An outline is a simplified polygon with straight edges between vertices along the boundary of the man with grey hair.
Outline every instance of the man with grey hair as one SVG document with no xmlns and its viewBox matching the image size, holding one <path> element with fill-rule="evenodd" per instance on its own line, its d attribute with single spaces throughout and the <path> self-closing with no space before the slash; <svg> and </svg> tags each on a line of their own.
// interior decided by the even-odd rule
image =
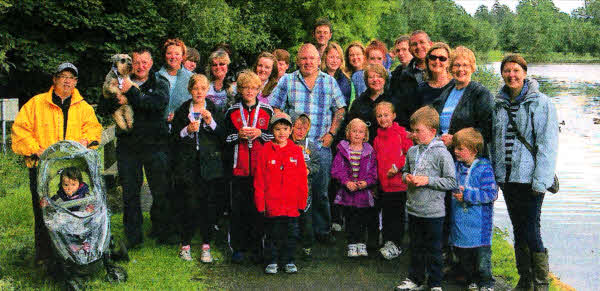
<svg viewBox="0 0 600 291">
<path fill-rule="evenodd" d="M 330 233 L 331 216 L 328 195 L 328 189 L 332 159 L 331 144 L 343 120 L 345 109 L 345 100 L 334 78 L 319 70 L 320 61 L 319 52 L 313 44 L 305 44 L 300 47 L 296 60 L 299 70 L 283 76 L 273 91 L 270 99 L 271 106 L 278 110 L 293 115 L 304 113 L 311 119 L 311 126 L 307 138 L 317 145 L 320 164 L 320 172 L 314 175 L 313 188 L 313 225 L 316 238 L 321 241 L 330 242 L 333 238 Z"/>
</svg>

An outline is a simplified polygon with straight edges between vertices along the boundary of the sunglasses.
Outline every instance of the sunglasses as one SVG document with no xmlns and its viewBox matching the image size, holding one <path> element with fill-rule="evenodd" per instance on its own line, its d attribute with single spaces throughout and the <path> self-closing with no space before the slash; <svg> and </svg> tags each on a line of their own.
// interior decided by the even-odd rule
<svg viewBox="0 0 600 291">
<path fill-rule="evenodd" d="M 448 58 L 444 56 L 439 56 L 431 54 L 428 57 L 429 60 L 432 61 L 436 61 L 434 60 L 438 59 L 442 62 L 448 61 L 447 60 Z"/>
</svg>

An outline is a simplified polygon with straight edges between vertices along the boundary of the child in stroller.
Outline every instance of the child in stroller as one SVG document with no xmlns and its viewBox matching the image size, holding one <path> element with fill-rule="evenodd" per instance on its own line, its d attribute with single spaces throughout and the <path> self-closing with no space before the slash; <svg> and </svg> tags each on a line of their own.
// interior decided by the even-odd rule
<svg viewBox="0 0 600 291">
<path fill-rule="evenodd" d="M 38 177 L 38 192 L 42 208 L 44 223 L 50 236 L 54 252 L 54 272 L 57 277 L 64 280 L 68 289 L 78 290 L 81 286 L 84 278 L 97 272 L 102 266 L 106 268 L 108 281 L 126 281 L 127 277 L 126 271 L 112 262 L 115 257 L 110 254 L 114 245 L 111 240 L 109 212 L 106 200 L 106 193 L 102 177 L 100 173 L 98 152 L 88 149 L 76 142 L 68 141 L 60 141 L 45 150 L 41 156 Z M 122 243 L 120 253 L 122 258 L 129 259 Z M 54 192 L 50 188 L 54 185 L 58 185 L 58 189 Z M 58 193 L 51 197 L 49 193 Z"/>
</svg>

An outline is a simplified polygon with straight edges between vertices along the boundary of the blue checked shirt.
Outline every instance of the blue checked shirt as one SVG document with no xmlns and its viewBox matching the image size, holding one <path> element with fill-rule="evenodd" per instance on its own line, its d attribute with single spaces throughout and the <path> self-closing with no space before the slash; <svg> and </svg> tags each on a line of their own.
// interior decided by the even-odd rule
<svg viewBox="0 0 600 291">
<path fill-rule="evenodd" d="M 280 109 L 290 115 L 304 113 L 308 115 L 311 121 L 311 126 L 307 138 L 321 146 L 319 139 L 327 133 L 331 127 L 333 114 L 338 109 L 346 106 L 344 97 L 335 79 L 329 75 L 320 71 L 316 79 L 313 89 L 309 90 L 299 70 L 292 73 L 284 75 L 279 81 L 277 86 L 272 92 L 270 99 L 270 105 Z"/>
</svg>

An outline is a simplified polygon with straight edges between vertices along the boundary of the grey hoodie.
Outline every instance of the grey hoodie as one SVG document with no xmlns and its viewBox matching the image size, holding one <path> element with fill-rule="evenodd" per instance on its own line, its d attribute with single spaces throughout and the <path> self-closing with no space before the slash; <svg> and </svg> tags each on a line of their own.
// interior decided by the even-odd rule
<svg viewBox="0 0 600 291">
<path fill-rule="evenodd" d="M 416 145 L 410 148 L 407 154 L 406 163 L 402 170 L 404 179 L 409 174 L 420 176 L 427 176 L 429 179 L 429 184 L 421 187 L 408 187 L 406 204 L 408 213 L 415 216 L 425 218 L 437 218 L 445 216 L 445 206 L 444 202 L 445 192 L 457 188 L 455 173 L 455 167 L 453 159 L 449 151 L 440 139 L 436 138 L 427 145 Z M 422 154 L 421 160 L 417 166 L 417 161 Z"/>
</svg>

